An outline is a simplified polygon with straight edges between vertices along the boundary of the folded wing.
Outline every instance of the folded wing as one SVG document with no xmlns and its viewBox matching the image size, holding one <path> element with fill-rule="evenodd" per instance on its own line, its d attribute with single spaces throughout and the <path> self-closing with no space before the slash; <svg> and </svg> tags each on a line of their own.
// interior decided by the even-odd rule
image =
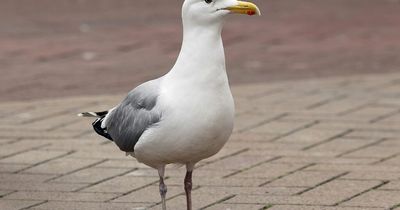
<svg viewBox="0 0 400 210">
<path fill-rule="evenodd" d="M 132 90 L 122 102 L 122 103 L 108 113 L 100 123 L 105 131 L 106 135 L 102 135 L 107 138 L 109 137 L 113 140 L 122 151 L 129 152 L 134 152 L 134 147 L 143 133 L 144 131 L 157 124 L 161 120 L 162 112 L 156 105 L 159 94 L 159 80 L 153 80 L 143 84 Z"/>
</svg>

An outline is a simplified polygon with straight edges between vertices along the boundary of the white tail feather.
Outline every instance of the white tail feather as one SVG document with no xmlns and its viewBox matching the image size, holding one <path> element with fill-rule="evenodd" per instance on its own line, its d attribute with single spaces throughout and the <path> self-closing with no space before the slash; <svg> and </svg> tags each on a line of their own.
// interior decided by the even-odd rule
<svg viewBox="0 0 400 210">
<path fill-rule="evenodd" d="M 76 116 L 81 117 L 100 117 L 97 113 L 93 112 L 82 112 L 84 113 L 80 113 Z"/>
</svg>

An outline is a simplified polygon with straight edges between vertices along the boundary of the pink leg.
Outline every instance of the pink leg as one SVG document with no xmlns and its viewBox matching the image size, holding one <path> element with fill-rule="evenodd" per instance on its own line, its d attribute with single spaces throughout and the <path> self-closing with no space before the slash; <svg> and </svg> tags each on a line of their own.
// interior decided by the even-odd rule
<svg viewBox="0 0 400 210">
<path fill-rule="evenodd" d="M 192 210 L 192 201 L 191 197 L 192 185 L 192 174 L 194 166 L 194 164 L 187 164 L 187 172 L 184 181 L 184 186 L 186 194 L 187 204 L 187 210 Z"/>
<path fill-rule="evenodd" d="M 192 210 L 191 192 L 192 188 L 192 171 L 187 171 L 184 182 L 186 195 L 187 203 L 187 210 Z"/>
<path fill-rule="evenodd" d="M 162 209 L 165 210 L 166 210 L 166 199 L 167 187 L 164 182 L 164 176 L 165 166 L 163 167 L 158 170 L 160 179 L 159 184 L 159 189 L 162 201 Z"/>
</svg>

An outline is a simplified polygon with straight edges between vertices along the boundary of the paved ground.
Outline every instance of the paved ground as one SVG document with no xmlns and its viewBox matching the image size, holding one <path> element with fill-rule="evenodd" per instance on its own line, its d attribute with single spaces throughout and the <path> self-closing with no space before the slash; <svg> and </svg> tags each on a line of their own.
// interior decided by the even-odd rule
<svg viewBox="0 0 400 210">
<path fill-rule="evenodd" d="M 217 155 L 200 163 L 194 174 L 194 209 L 221 210 L 257 210 L 261 209 L 284 210 L 386 210 L 400 208 L 400 73 L 364 76 L 344 77 L 233 86 L 237 105 L 237 116 L 235 132 L 225 148 Z M 155 171 L 139 164 L 119 151 L 114 145 L 93 134 L 88 120 L 75 117 L 75 113 L 86 110 L 100 110 L 113 105 L 123 96 L 110 96 L 65 98 L 56 100 L 42 100 L 27 102 L 5 102 L 0 104 L 0 209 L 34 209 L 39 210 L 70 209 L 160 209 L 157 179 Z M 167 169 L 168 199 L 169 209 L 185 209 L 182 183 L 184 173 L 182 169 Z"/>
<path fill-rule="evenodd" d="M 234 89 L 238 109 L 235 132 L 228 144 L 218 155 L 199 164 L 194 175 L 195 188 L 193 197 L 195 209 L 220 210 L 250 210 L 254 209 L 293 210 L 353 210 L 400 209 L 400 39 L 400 0 L 255 0 L 265 14 L 261 17 L 232 16 L 225 27 L 224 35 L 229 73 Z M 180 47 L 181 33 L 179 12 L 181 1 L 83 0 L 37 0 L 33 2 L 18 0 L 0 0 L 0 210 L 17 209 L 160 209 L 156 172 L 123 155 L 115 146 L 93 134 L 88 120 L 76 118 L 75 114 L 80 111 L 105 109 L 117 103 L 123 96 L 118 94 L 126 92 L 140 83 L 165 73 L 173 63 Z M 183 182 L 184 169 L 168 169 L 169 209 L 184 209 Z"/>
<path fill-rule="evenodd" d="M 0 0 L 0 101 L 31 99 L 37 98 L 126 92 L 141 82 L 164 74 L 173 64 L 179 50 L 181 38 L 180 9 L 182 0 L 59 0 L 55 1 L 47 0 L 24 1 L 20 0 Z M 260 7 L 264 15 L 259 17 L 231 16 L 227 22 L 224 33 L 228 68 L 231 82 L 235 84 L 339 75 L 397 71 L 400 64 L 400 0 L 254 0 Z"/>
</svg>

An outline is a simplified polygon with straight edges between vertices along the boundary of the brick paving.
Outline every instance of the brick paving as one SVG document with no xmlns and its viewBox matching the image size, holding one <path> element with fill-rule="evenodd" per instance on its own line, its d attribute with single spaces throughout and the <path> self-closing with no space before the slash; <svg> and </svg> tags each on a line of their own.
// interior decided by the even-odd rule
<svg viewBox="0 0 400 210">
<path fill-rule="evenodd" d="M 143 82 L 166 73 L 173 64 L 179 50 L 182 35 L 181 28 L 180 11 L 182 0 L 45 0 L 26 1 L 16 0 L 0 0 L 0 101 L 43 98 L 50 97 L 122 93 Z M 259 6 L 263 13 L 262 17 L 249 17 L 232 15 L 226 23 L 223 35 L 230 81 L 234 84 L 341 75 L 386 72 L 397 72 L 400 65 L 400 0 L 251 0 Z M 308 96 L 308 100 L 320 100 L 312 96 Z M 324 106 L 335 110 L 336 105 L 332 103 L 332 107 Z M 106 88 L 99 88 L 100 81 Z M 354 105 L 349 101 L 348 106 Z"/>
<path fill-rule="evenodd" d="M 198 164 L 194 174 L 194 189 L 193 196 L 195 209 L 220 210 L 258 210 L 262 209 L 281 210 L 400 210 L 400 73 L 345 77 L 338 77 L 269 83 L 258 83 L 233 86 L 237 107 L 236 127 L 233 136 L 220 153 Z M 118 102 L 124 95 L 103 95 L 40 100 L 25 102 L 0 102 L 0 209 L 35 209 L 39 210 L 69 209 L 160 209 L 158 189 L 158 178 L 156 172 L 126 156 L 111 143 L 94 134 L 90 127 L 90 119 L 77 118 L 75 114 L 81 111 L 105 109 Z M 173 167 L 167 170 L 168 198 L 169 209 L 184 209 L 183 178 L 185 169 Z"/>
</svg>

